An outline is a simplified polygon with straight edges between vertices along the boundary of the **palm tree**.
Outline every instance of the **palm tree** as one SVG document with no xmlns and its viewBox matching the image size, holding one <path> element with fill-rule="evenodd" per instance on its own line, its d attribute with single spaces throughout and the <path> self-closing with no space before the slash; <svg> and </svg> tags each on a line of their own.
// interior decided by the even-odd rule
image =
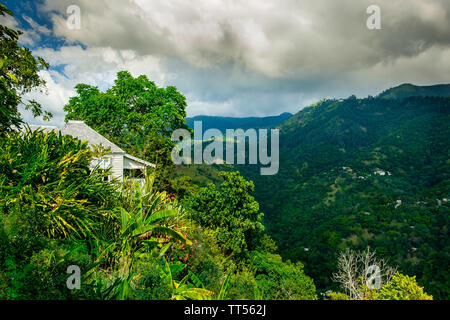
<svg viewBox="0 0 450 320">
<path fill-rule="evenodd" d="M 124 207 L 120 208 L 120 216 L 119 220 L 120 230 L 118 238 L 113 247 L 114 255 L 118 263 L 119 281 L 113 285 L 118 286 L 117 298 L 121 299 L 125 299 L 130 296 L 133 278 L 133 268 L 138 258 L 151 258 L 156 259 L 162 257 L 172 244 L 172 240 L 176 239 L 187 245 L 192 245 L 192 242 L 174 228 L 184 215 L 183 209 L 175 203 L 168 202 L 166 193 L 153 190 L 154 175 L 147 175 L 144 184 L 127 181 L 123 184 L 122 195 L 124 198 Z"/>
</svg>

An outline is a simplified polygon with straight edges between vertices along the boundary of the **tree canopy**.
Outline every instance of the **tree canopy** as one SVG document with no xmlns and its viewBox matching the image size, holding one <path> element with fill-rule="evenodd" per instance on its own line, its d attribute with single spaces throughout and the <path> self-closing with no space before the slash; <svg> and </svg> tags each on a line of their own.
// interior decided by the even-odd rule
<svg viewBox="0 0 450 320">
<path fill-rule="evenodd" d="M 10 132 L 14 126 L 18 126 L 23 122 L 18 107 L 21 103 L 25 103 L 25 109 L 30 110 L 35 117 L 43 115 L 45 121 L 49 119 L 53 116 L 50 112 L 43 110 L 40 104 L 34 100 L 23 102 L 22 95 L 36 89 L 40 89 L 42 91 L 45 86 L 45 82 L 39 74 L 39 71 L 49 67 L 48 63 L 42 58 L 33 56 L 31 50 L 18 44 L 19 36 L 23 33 L 19 30 L 15 30 L 0 24 L 0 135 Z M 13 13 L 2 4 L 0 4 L 0 16 L 13 15 Z"/>
<path fill-rule="evenodd" d="M 230 254 L 241 255 L 247 251 L 253 249 L 259 244 L 264 228 L 262 224 L 263 213 L 259 212 L 259 205 L 250 193 L 254 190 L 253 182 L 247 181 L 237 172 L 220 172 L 218 175 L 224 179 L 218 189 L 214 184 L 210 184 L 206 187 L 200 189 L 198 193 L 191 199 L 190 205 L 193 210 L 193 218 L 202 226 L 210 228 L 217 234 L 217 238 L 226 252 Z"/>
<path fill-rule="evenodd" d="M 415 279 L 415 276 L 411 277 L 397 273 L 396 273 L 390 282 L 380 288 L 380 290 L 374 293 L 371 299 L 380 300 L 432 300 L 433 297 L 424 292 L 422 287 L 418 285 Z"/>
<path fill-rule="evenodd" d="M 170 161 L 170 152 L 172 145 L 170 138 L 173 130 L 180 128 L 187 128 L 185 123 L 186 111 L 186 99 L 173 85 L 162 89 L 144 75 L 134 77 L 127 71 L 120 71 L 114 85 L 102 93 L 97 86 L 82 84 L 75 85 L 77 95 L 71 98 L 64 108 L 67 113 L 64 120 L 83 120 L 94 129 L 134 155 L 144 158 L 157 164 L 169 165 Z"/>
</svg>

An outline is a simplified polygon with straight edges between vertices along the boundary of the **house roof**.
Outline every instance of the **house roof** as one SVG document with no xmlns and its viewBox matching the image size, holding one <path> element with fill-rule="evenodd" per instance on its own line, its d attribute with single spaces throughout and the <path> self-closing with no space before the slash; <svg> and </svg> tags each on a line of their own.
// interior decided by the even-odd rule
<svg viewBox="0 0 450 320">
<path fill-rule="evenodd" d="M 82 121 L 73 120 L 69 120 L 60 130 L 62 135 L 70 135 L 81 140 L 85 140 L 91 145 L 100 145 L 111 150 L 112 153 L 126 153 L 122 149 L 110 141 L 87 125 Z"/>
<path fill-rule="evenodd" d="M 83 141 L 85 140 L 91 145 L 100 145 L 105 148 L 109 148 L 112 153 L 121 153 L 125 157 L 129 159 L 142 164 L 146 166 L 156 167 L 156 165 L 128 154 L 119 147 L 110 141 L 90 127 L 82 121 L 74 120 L 70 120 L 59 130 L 62 135 L 70 135 Z M 30 131 L 41 130 L 45 132 L 49 132 L 53 131 L 58 133 L 58 128 L 54 126 L 29 125 Z"/>
<path fill-rule="evenodd" d="M 138 158 L 130 155 L 129 154 L 125 154 L 124 157 L 128 158 L 136 162 L 138 162 L 144 164 L 146 166 L 156 167 L 156 165 L 151 163 Z"/>
<path fill-rule="evenodd" d="M 31 131 L 41 130 L 46 133 L 49 132 L 53 132 L 58 133 L 58 129 L 56 126 L 52 126 L 36 125 L 31 125 L 27 126 L 29 127 Z M 22 127 L 21 130 L 24 131 L 26 130 L 25 127 Z"/>
</svg>

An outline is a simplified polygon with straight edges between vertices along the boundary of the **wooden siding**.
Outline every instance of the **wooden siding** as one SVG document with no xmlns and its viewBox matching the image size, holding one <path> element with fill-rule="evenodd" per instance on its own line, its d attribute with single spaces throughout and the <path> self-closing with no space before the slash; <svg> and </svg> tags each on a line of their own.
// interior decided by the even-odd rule
<svg viewBox="0 0 450 320">
<path fill-rule="evenodd" d="M 111 158 L 111 162 L 112 170 L 111 168 L 112 177 L 120 180 L 123 179 L 123 171 L 124 159 L 124 155 L 120 153 L 114 153 L 106 155 Z"/>
</svg>

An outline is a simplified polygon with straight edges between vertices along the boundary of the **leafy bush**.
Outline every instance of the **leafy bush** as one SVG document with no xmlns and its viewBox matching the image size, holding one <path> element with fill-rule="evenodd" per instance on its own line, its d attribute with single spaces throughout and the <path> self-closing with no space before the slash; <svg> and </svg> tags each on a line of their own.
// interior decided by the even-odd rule
<svg viewBox="0 0 450 320">
<path fill-rule="evenodd" d="M 23 223 L 32 230 L 51 238 L 85 237 L 91 230 L 101 228 L 101 224 L 107 220 L 108 211 L 114 206 L 115 198 L 115 187 L 109 183 L 103 183 L 103 176 L 97 172 L 92 173 L 88 165 L 95 155 L 88 147 L 87 144 L 71 137 L 58 135 L 53 132 L 47 133 L 28 130 L 22 134 L 17 133 L 0 141 L 0 209 L 2 213 L 5 225 L 9 224 L 8 220 Z"/>
<path fill-rule="evenodd" d="M 331 292 L 326 295 L 326 297 L 330 300 L 350 300 L 350 297 L 347 295 L 343 293 L 337 292 Z"/>
<path fill-rule="evenodd" d="M 369 295 L 368 299 L 379 300 L 431 300 L 434 298 L 423 291 L 423 287 L 420 287 L 415 280 L 415 276 L 411 277 L 397 273 L 396 273 L 390 282 L 384 285 L 378 290 Z"/>
<path fill-rule="evenodd" d="M 192 218 L 202 226 L 211 229 L 214 233 L 216 239 L 225 253 L 236 255 L 236 258 L 245 256 L 246 252 L 255 248 L 259 245 L 264 229 L 262 222 L 263 214 L 259 212 L 259 205 L 250 194 L 254 189 L 253 182 L 247 181 L 237 172 L 222 172 L 218 175 L 224 179 L 218 189 L 214 184 L 210 184 L 206 187 L 200 189 L 199 192 L 190 199 L 190 206 L 193 210 L 192 214 Z"/>
<path fill-rule="evenodd" d="M 315 286 L 312 279 L 303 273 L 303 265 L 299 262 L 295 263 L 287 262 L 283 262 L 280 256 L 275 254 L 252 251 L 250 267 L 255 271 L 255 279 L 259 290 L 265 299 L 292 300 L 308 300 L 317 299 Z"/>
<path fill-rule="evenodd" d="M 95 170 L 90 171 L 89 164 L 95 155 L 85 143 L 67 136 L 61 136 L 54 133 L 27 130 L 22 133 L 14 133 L 0 140 L 0 251 L 0 268 L 1 272 L 0 281 L 9 289 L 0 291 L 4 298 L 17 299 L 53 299 L 73 297 L 74 292 L 67 290 L 66 283 L 67 275 L 65 271 L 69 262 L 85 267 L 91 259 L 88 239 L 95 237 L 102 238 L 106 229 L 114 224 L 114 217 L 109 213 L 116 202 L 117 195 L 114 184 L 103 182 L 103 176 Z M 77 252 L 69 259 L 65 256 L 75 248 Z M 82 254 L 79 245 L 85 248 Z M 76 239 L 87 240 L 78 243 Z"/>
</svg>

